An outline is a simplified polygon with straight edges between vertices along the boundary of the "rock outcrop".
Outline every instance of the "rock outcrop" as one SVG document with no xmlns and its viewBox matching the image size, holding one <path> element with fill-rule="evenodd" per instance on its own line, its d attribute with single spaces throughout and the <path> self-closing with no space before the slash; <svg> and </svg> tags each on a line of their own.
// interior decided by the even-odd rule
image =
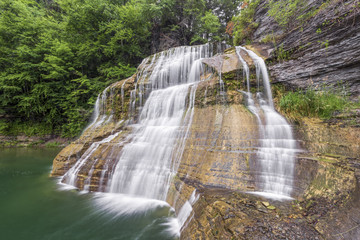
<svg viewBox="0 0 360 240">
<path fill-rule="evenodd" d="M 351 0 L 343 1 L 336 0 L 326 1 L 310 1 L 304 1 L 305 6 L 303 11 L 292 18 L 307 17 L 306 21 L 296 21 L 290 26 L 286 27 L 280 27 L 272 17 L 268 15 L 266 1 L 263 1 L 258 7 L 254 18 L 259 25 L 253 36 L 254 42 L 262 42 L 267 37 L 271 39 L 269 44 L 272 51 L 269 61 L 269 68 L 273 83 L 282 83 L 294 89 L 301 88 L 318 88 L 339 85 L 346 88 L 347 93 L 351 95 L 356 100 L 360 93 L 360 8 L 358 1 Z M 287 56 L 278 56 L 282 54 Z"/>
</svg>

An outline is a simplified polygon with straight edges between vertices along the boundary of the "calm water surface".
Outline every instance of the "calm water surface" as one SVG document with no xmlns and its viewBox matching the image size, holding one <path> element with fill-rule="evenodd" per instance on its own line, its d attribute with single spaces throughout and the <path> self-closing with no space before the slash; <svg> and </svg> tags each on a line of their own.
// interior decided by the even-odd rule
<svg viewBox="0 0 360 240">
<path fill-rule="evenodd" d="M 129 240 L 134 239 L 170 239 L 178 239 L 177 221 L 173 216 L 172 210 L 166 203 L 158 201 L 132 198 L 120 195 L 98 194 L 82 194 L 75 190 L 65 190 L 57 183 L 58 179 L 49 178 L 52 161 L 60 149 L 0 149 L 0 240 L 19 240 L 66 239 L 87 240 L 94 239 L 98 240 L 117 239 Z"/>
</svg>

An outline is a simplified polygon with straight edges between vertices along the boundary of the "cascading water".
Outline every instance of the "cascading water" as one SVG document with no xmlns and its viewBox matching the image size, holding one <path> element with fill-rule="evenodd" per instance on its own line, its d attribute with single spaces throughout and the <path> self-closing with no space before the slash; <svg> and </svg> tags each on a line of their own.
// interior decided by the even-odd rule
<svg viewBox="0 0 360 240">
<path fill-rule="evenodd" d="M 258 160 L 260 163 L 260 176 L 259 187 L 264 192 L 257 192 L 257 194 L 276 199 L 291 199 L 293 182 L 294 162 L 295 154 L 298 150 L 296 147 L 296 140 L 294 140 L 291 127 L 281 115 L 274 110 L 269 78 L 264 60 L 253 52 L 242 47 L 236 47 L 237 54 L 245 72 L 247 83 L 247 88 L 248 108 L 257 118 L 259 123 L 260 141 L 260 147 L 258 151 Z M 257 105 L 255 102 L 250 91 L 249 68 L 244 60 L 241 56 L 240 51 L 243 51 L 251 57 L 254 62 L 256 68 L 256 72 L 258 89 L 256 95 Z M 264 90 L 264 93 L 260 92 L 260 85 L 261 79 Z"/>
<path fill-rule="evenodd" d="M 76 182 L 78 175 L 78 174 L 82 167 L 86 164 L 87 160 L 91 157 L 92 153 L 94 153 L 101 144 L 110 142 L 112 140 L 117 137 L 117 136 L 120 132 L 117 133 L 112 135 L 98 142 L 94 142 L 81 157 L 76 163 L 63 177 L 63 182 L 73 186 L 76 186 Z"/>
<path fill-rule="evenodd" d="M 112 114 L 109 115 L 105 114 L 105 110 L 106 100 L 109 98 L 108 94 L 110 93 L 111 96 L 112 92 L 109 85 L 102 93 L 98 95 L 95 105 L 93 113 L 91 119 L 92 119 L 91 123 L 87 126 L 83 132 L 84 132 L 89 129 L 95 129 L 100 126 L 109 122 L 112 120 Z"/>
<path fill-rule="evenodd" d="M 135 87 L 130 93 L 129 112 L 129 121 L 125 122 L 131 130 L 130 134 L 120 142 L 116 142 L 121 132 L 116 132 L 111 134 L 103 140 L 93 143 L 74 165 L 62 178 L 62 182 L 74 186 L 81 186 L 78 179 L 83 178 L 83 189 L 89 192 L 93 173 L 97 173 L 99 185 L 98 190 L 111 193 L 97 194 L 95 201 L 106 211 L 114 211 L 125 208 L 129 210 L 123 212 L 121 211 L 117 214 L 128 214 L 140 211 L 153 211 L 165 208 L 165 214 L 168 219 L 170 229 L 175 229 L 176 235 L 191 212 L 191 206 L 197 199 L 192 197 L 182 209 L 179 219 L 175 219 L 173 211 L 165 201 L 171 181 L 177 172 L 178 165 L 181 158 L 192 120 L 196 88 L 203 72 L 201 58 L 212 57 L 212 45 L 206 45 L 187 47 L 180 47 L 159 53 L 143 61 L 139 68 L 140 70 L 136 78 Z M 112 118 L 112 114 L 106 114 L 107 97 L 112 93 L 112 87 L 108 87 L 99 96 L 96 102 L 92 122 L 85 131 L 96 131 L 107 124 Z M 92 155 L 103 145 L 101 152 L 105 152 L 107 148 L 112 147 L 111 156 L 102 160 Z M 125 95 L 124 89 L 127 79 L 121 86 L 121 99 L 123 108 Z M 116 203 L 119 207 L 110 209 L 106 207 L 110 202 Z M 114 148 L 123 148 L 117 156 L 113 156 Z M 95 170 L 96 165 L 103 160 L 101 171 Z"/>
<path fill-rule="evenodd" d="M 118 146 L 124 145 L 113 168 L 112 159 L 107 159 L 101 172 L 99 182 L 108 184 L 106 186 L 99 186 L 99 190 L 115 193 L 124 193 L 154 199 L 165 200 L 172 177 L 176 174 L 178 162 L 181 156 L 192 118 L 196 83 L 200 81 L 200 76 L 202 72 L 201 58 L 211 57 L 213 49 L 209 44 L 191 47 L 180 47 L 165 51 L 145 59 L 140 66 L 135 85 L 135 89 L 130 92 L 129 115 L 130 120 L 132 131 L 123 143 L 118 143 Z M 89 169 L 84 184 L 84 189 L 88 191 L 96 162 L 95 160 L 90 168 L 86 164 L 100 145 L 108 143 L 117 137 L 118 133 L 114 133 L 101 141 L 93 143 L 75 164 L 63 177 L 62 182 L 72 185 L 77 187 L 78 175 L 84 168 Z M 106 104 L 108 96 L 112 94 L 112 88 L 108 87 L 99 95 L 95 105 L 93 120 L 86 130 L 93 131 L 112 120 L 112 114 L 106 114 Z M 124 105 L 124 89 L 127 79 L 121 86 L 121 100 Z M 131 121 L 138 111 L 138 119 Z M 110 180 L 104 181 L 105 176 Z"/>
<path fill-rule="evenodd" d="M 133 131 L 131 135 L 132 141 L 124 146 L 115 168 L 108 184 L 108 191 L 115 193 L 123 193 L 155 199 L 166 200 L 167 193 L 172 177 L 176 174 L 177 168 L 177 161 L 172 157 L 176 155 L 175 151 L 176 147 L 187 132 L 191 121 L 193 103 L 196 87 L 195 83 L 200 80 L 201 66 L 200 59 L 211 55 L 208 44 L 194 47 L 180 47 L 156 55 L 157 61 L 146 59 L 145 62 L 150 61 L 152 66 L 149 66 L 138 78 L 137 85 L 142 86 L 139 94 L 150 93 L 141 111 L 139 118 L 138 123 L 133 125 Z M 151 74 L 147 73 L 150 68 L 152 70 Z"/>
<path fill-rule="evenodd" d="M 128 121 L 125 119 L 115 125 L 113 123 L 113 108 L 108 106 L 112 102 L 108 97 L 115 93 L 112 86 L 104 90 L 99 96 L 96 103 L 93 120 L 85 132 L 88 133 L 100 131 L 99 136 L 108 136 L 102 140 L 92 143 L 71 169 L 64 175 L 62 182 L 72 185 L 78 186 L 86 191 L 97 191 L 110 192 L 96 194 L 95 202 L 105 211 L 119 211 L 114 214 L 137 215 L 139 210 L 146 215 L 150 212 L 156 213 L 160 211 L 166 222 L 175 223 L 177 235 L 182 225 L 187 224 L 192 216 L 192 206 L 200 196 L 195 191 L 185 203 L 179 208 L 177 220 L 174 216 L 174 210 L 165 202 L 171 182 L 176 174 L 181 159 L 192 122 L 197 84 L 202 76 L 206 76 L 202 68 L 202 59 L 211 57 L 213 50 L 210 44 L 191 47 L 179 47 L 162 52 L 145 59 L 140 66 L 134 84 L 132 77 L 122 83 L 120 93 L 117 97 L 121 100 L 122 109 L 128 109 Z M 247 96 L 248 108 L 258 119 L 260 131 L 260 147 L 257 155 L 260 163 L 259 187 L 263 192 L 257 193 L 276 198 L 290 198 L 292 187 L 292 180 L 296 141 L 292 139 L 291 129 L 284 119 L 275 111 L 273 106 L 269 80 L 264 62 L 252 52 L 237 46 L 237 53 L 243 67 L 247 83 L 247 91 L 243 93 Z M 250 80 L 249 67 L 241 56 L 240 50 L 249 55 L 256 65 L 258 86 L 262 83 L 264 91 L 260 93 L 260 85 L 255 98 L 250 91 Z M 225 84 L 219 71 L 220 94 L 225 99 Z M 125 89 L 133 83 L 135 87 L 130 91 L 130 101 L 125 103 Z M 119 124 L 123 124 L 121 129 L 126 135 L 119 131 Z M 101 132 L 104 128 L 106 133 Z"/>
</svg>

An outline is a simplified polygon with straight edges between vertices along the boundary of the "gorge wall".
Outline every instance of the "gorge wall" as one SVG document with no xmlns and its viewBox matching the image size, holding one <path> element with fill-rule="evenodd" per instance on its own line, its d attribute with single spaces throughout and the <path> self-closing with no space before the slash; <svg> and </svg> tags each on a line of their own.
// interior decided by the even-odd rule
<svg viewBox="0 0 360 240">
<path fill-rule="evenodd" d="M 344 1 L 335 0 L 327 1 L 301 1 L 304 5 L 301 10 L 295 13 L 292 18 L 286 26 L 280 26 L 274 18 L 269 16 L 267 3 L 269 1 L 261 1 L 255 13 L 254 18 L 259 25 L 252 37 L 253 41 L 259 43 L 267 43 L 270 56 L 269 61 L 269 70 L 274 83 L 282 83 L 294 89 L 313 87 L 332 84 L 331 85 L 343 84 L 347 87 L 350 94 L 356 99 L 360 92 L 360 71 L 359 67 L 360 63 L 360 9 L 359 2 L 350 0 Z"/>
</svg>

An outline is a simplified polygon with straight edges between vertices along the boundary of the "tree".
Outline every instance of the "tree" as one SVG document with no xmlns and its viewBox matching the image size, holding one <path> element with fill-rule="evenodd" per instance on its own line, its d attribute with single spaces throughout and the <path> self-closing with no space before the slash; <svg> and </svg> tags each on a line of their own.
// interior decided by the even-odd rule
<svg viewBox="0 0 360 240">
<path fill-rule="evenodd" d="M 207 11 L 203 17 L 201 17 L 199 25 L 197 31 L 196 31 L 194 36 L 192 39 L 191 43 L 197 43 L 195 42 L 204 43 L 211 41 L 220 41 L 221 39 L 218 34 L 219 34 L 220 27 L 221 25 L 218 17 L 214 15 L 211 11 Z"/>
</svg>

